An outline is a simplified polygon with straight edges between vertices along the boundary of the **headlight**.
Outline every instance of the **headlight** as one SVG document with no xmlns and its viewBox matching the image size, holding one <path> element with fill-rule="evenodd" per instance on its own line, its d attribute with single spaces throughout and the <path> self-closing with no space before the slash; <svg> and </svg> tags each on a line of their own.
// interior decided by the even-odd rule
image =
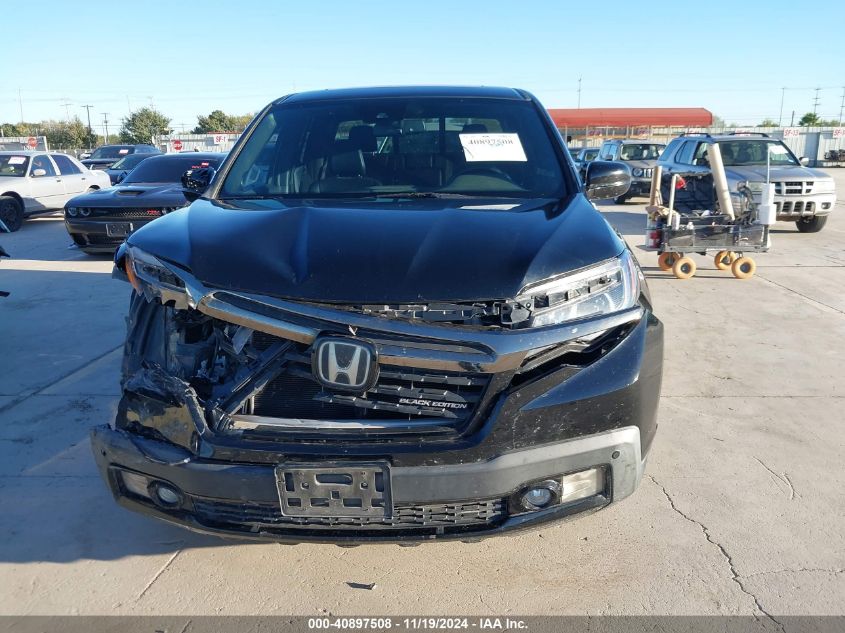
<svg viewBox="0 0 845 633">
<path fill-rule="evenodd" d="M 643 169 L 639 168 L 634 168 L 632 171 L 632 175 L 635 177 L 641 177 L 643 174 Z"/>
<path fill-rule="evenodd" d="M 178 295 L 184 297 L 186 290 L 186 284 L 170 267 L 151 254 L 135 247 L 128 247 L 125 262 L 125 271 L 130 282 L 138 293 L 150 297 L 160 297 L 164 303 Z"/>
<path fill-rule="evenodd" d="M 67 207 L 66 209 L 66 213 L 70 216 L 74 217 L 77 216 L 78 211 L 76 207 Z"/>
<path fill-rule="evenodd" d="M 764 186 L 764 182 L 741 181 L 737 183 L 737 191 L 741 191 L 742 189 L 747 188 L 753 194 L 761 194 Z"/>
<path fill-rule="evenodd" d="M 78 212 L 81 216 L 85 217 L 89 216 L 91 212 L 90 208 L 82 207 L 83 208 L 78 208 Z"/>
<path fill-rule="evenodd" d="M 597 265 L 528 286 L 521 291 L 516 301 L 531 311 L 530 326 L 536 327 L 557 324 L 593 316 L 619 312 L 635 305 L 640 293 L 639 270 L 630 252 L 626 249 L 620 257 L 605 261 Z"/>
<path fill-rule="evenodd" d="M 835 192 L 835 183 L 832 179 L 814 180 L 812 192 L 815 193 L 831 193 Z"/>
</svg>

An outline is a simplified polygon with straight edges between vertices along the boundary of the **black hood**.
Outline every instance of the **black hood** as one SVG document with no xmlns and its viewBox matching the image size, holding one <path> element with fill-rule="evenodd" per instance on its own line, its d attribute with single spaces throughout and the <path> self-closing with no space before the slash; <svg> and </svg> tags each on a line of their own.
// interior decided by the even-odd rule
<svg viewBox="0 0 845 633">
<path fill-rule="evenodd" d="M 89 169 L 93 169 L 97 168 L 102 169 L 109 167 L 116 162 L 122 158 L 122 156 L 115 158 L 87 159 L 85 159 L 80 162 Z"/>
<path fill-rule="evenodd" d="M 120 208 L 125 207 L 154 206 L 168 206 L 179 207 L 185 205 L 187 201 L 183 194 L 181 185 L 176 183 L 145 183 L 133 184 L 127 183 L 77 196 L 67 203 L 67 206 Z"/>
<path fill-rule="evenodd" d="M 464 301 L 512 298 L 526 284 L 617 256 L 625 247 L 608 224 L 581 193 L 564 200 L 432 200 L 341 203 L 336 201 L 252 201 L 236 207 L 217 201 L 199 200 L 140 229 L 129 238 L 128 243 L 190 270 L 200 280 L 208 286 L 310 301 L 353 303 L 399 303 L 419 301 Z"/>
</svg>

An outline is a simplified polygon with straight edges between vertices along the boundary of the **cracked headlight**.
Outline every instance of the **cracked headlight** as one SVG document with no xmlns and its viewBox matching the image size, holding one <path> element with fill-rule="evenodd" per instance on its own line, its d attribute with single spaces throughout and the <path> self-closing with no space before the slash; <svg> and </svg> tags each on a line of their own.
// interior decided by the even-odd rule
<svg viewBox="0 0 845 633">
<path fill-rule="evenodd" d="M 160 296 L 163 302 L 167 300 L 166 295 L 185 294 L 186 287 L 185 283 L 170 267 L 154 256 L 136 247 L 129 247 L 126 254 L 125 265 L 125 272 L 130 282 L 137 292 L 146 296 Z"/>
<path fill-rule="evenodd" d="M 535 327 L 557 324 L 593 316 L 610 314 L 633 307 L 637 302 L 640 292 L 640 270 L 627 248 L 618 258 L 603 261 L 599 264 L 527 286 L 520 293 L 517 302 L 530 312 L 530 326 Z"/>
</svg>

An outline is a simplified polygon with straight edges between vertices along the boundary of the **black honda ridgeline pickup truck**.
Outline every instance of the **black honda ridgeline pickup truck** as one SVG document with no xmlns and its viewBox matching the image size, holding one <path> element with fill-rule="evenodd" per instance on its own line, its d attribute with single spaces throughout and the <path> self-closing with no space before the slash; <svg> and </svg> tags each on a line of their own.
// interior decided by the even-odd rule
<svg viewBox="0 0 845 633">
<path fill-rule="evenodd" d="M 194 169 L 182 178 L 193 204 L 149 223 L 129 237 L 115 255 L 115 273 L 133 285 L 123 368 L 123 392 L 115 422 L 92 429 L 92 447 L 102 475 L 120 505 L 199 531 L 237 537 L 344 543 L 446 539 L 475 540 L 601 508 L 635 492 L 654 436 L 662 369 L 662 325 L 654 315 L 642 272 L 630 251 L 589 201 L 624 195 L 630 183 L 626 170 L 602 161 L 591 162 L 582 185 L 560 135 L 537 98 L 519 89 L 414 87 L 335 90 L 291 95 L 271 103 L 255 118 L 219 169 Z"/>
</svg>

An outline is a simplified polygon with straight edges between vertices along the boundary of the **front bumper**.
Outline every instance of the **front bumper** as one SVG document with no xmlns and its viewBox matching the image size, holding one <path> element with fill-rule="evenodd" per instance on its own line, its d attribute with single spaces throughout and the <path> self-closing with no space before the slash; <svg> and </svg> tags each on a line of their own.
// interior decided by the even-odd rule
<svg viewBox="0 0 845 633">
<path fill-rule="evenodd" d="M 807 196 L 793 195 L 788 196 L 776 195 L 774 199 L 776 210 L 776 216 L 778 220 L 792 221 L 808 217 L 827 215 L 831 213 L 836 203 L 836 193 Z"/>
<path fill-rule="evenodd" d="M 649 196 L 651 187 L 651 179 L 641 179 L 633 178 L 628 192 L 625 196 L 630 197 L 635 197 Z"/>
<path fill-rule="evenodd" d="M 396 520 L 388 522 L 311 521 L 282 516 L 273 465 L 220 463 L 198 458 L 174 446 L 103 426 L 91 430 L 92 447 L 98 467 L 119 505 L 193 530 L 223 536 L 294 542 L 306 541 L 344 543 L 446 539 L 473 540 L 537 526 L 603 507 L 631 495 L 639 484 L 644 468 L 639 428 L 632 426 L 550 445 L 499 455 L 483 462 L 435 466 L 391 468 L 391 488 Z M 532 512 L 514 511 L 514 494 L 526 483 L 598 466 L 603 467 L 607 480 L 601 493 L 579 500 Z M 166 507 L 125 491 L 121 483 L 121 471 L 140 473 L 178 488 L 183 493 L 180 507 Z M 471 514 L 476 521 L 465 520 Z"/>
<path fill-rule="evenodd" d="M 76 245 L 87 251 L 94 252 L 113 253 L 120 244 L 125 240 L 127 236 L 109 236 L 107 229 L 107 223 L 131 224 L 131 229 L 127 232 L 130 234 L 156 218 L 144 219 L 128 219 L 101 217 L 97 219 L 77 219 L 66 216 L 65 221 L 66 229 Z"/>
</svg>

